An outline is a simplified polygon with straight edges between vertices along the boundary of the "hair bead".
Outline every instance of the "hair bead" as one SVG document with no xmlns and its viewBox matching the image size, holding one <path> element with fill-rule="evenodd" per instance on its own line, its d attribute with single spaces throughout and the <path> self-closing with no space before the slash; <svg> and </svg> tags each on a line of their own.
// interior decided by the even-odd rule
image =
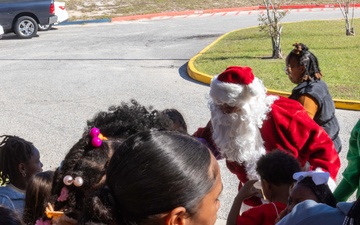
<svg viewBox="0 0 360 225">
<path fill-rule="evenodd" d="M 73 182 L 73 177 L 69 175 L 66 175 L 63 179 L 64 184 L 68 186 L 72 184 Z"/>
<path fill-rule="evenodd" d="M 94 127 L 90 130 L 89 134 L 92 138 L 91 143 L 95 148 L 96 146 L 96 148 L 101 146 L 102 142 L 102 140 L 107 140 L 107 138 L 101 134 L 99 129 L 95 127 Z"/>
<path fill-rule="evenodd" d="M 102 140 L 100 138 L 96 137 L 94 137 L 91 142 L 94 147 L 100 147 L 102 143 Z"/>
<path fill-rule="evenodd" d="M 75 177 L 74 182 L 73 182 L 76 187 L 78 187 L 82 186 L 84 182 L 82 177 Z"/>
<path fill-rule="evenodd" d="M 101 131 L 97 128 L 95 127 L 91 129 L 89 135 L 90 133 L 90 136 L 94 138 L 99 136 L 100 132 Z"/>
</svg>

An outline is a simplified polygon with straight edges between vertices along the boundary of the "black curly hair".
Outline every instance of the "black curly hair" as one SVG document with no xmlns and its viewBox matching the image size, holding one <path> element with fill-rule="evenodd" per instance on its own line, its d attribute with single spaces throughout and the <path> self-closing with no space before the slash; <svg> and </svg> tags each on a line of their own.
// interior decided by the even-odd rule
<svg viewBox="0 0 360 225">
<path fill-rule="evenodd" d="M 303 65 L 305 68 L 305 72 L 303 76 L 303 80 L 305 81 L 312 80 L 320 80 L 322 76 L 317 57 L 311 52 L 310 52 L 308 47 L 305 44 L 301 43 L 296 43 L 292 45 L 294 46 L 294 48 L 288 55 L 286 58 L 286 65 L 289 65 L 290 61 L 290 59 L 295 58 L 299 64 L 299 65 Z"/>
<path fill-rule="evenodd" d="M 150 107 L 146 107 L 139 104 L 136 100 L 132 99 L 129 103 L 122 102 L 119 106 L 112 106 L 106 111 L 98 112 L 92 119 L 87 121 L 87 125 L 81 138 L 69 151 L 65 157 L 61 165 L 56 172 L 52 190 L 52 201 L 55 206 L 55 210 L 60 210 L 64 211 L 66 216 L 77 220 L 80 211 L 83 207 L 83 201 L 85 197 L 103 186 L 105 181 L 105 173 L 108 163 L 116 148 L 128 137 L 138 132 L 152 129 L 165 130 L 173 125 L 169 117 Z M 94 147 L 91 142 L 91 138 L 89 134 L 90 130 L 95 127 L 98 128 L 103 136 L 109 139 L 103 141 L 100 147 Z M 84 180 L 81 186 L 70 185 L 66 186 L 63 181 L 65 176 L 70 176 L 74 179 L 79 176 Z M 57 200 L 65 186 L 69 193 L 65 201 Z"/>
<path fill-rule="evenodd" d="M 277 149 L 264 155 L 258 160 L 257 165 L 257 171 L 260 177 L 270 183 L 277 185 L 286 184 L 290 185 L 294 183 L 293 176 L 294 173 L 301 171 L 301 167 L 299 162 L 295 158 L 295 157 L 283 151 Z"/>
</svg>

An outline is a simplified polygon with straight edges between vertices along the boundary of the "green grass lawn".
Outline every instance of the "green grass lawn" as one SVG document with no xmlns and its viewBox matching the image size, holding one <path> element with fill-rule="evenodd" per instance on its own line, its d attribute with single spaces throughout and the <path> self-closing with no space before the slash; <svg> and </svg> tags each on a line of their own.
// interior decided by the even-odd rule
<svg viewBox="0 0 360 225">
<path fill-rule="evenodd" d="M 211 75 L 217 74 L 221 72 L 227 67 L 233 65 L 248 66 L 252 67 L 254 74 L 262 80 L 267 88 L 282 91 L 290 92 L 295 85 L 291 83 L 284 72 L 285 62 L 285 57 L 293 48 L 292 43 L 299 42 L 306 44 L 309 48 L 318 58 L 321 70 L 323 74 L 323 79 L 328 85 L 333 98 L 342 99 L 360 100 L 360 36 L 345 36 L 345 24 L 344 20 L 327 20 L 325 21 L 314 21 L 291 23 L 284 23 L 281 39 L 281 43 L 283 54 L 283 59 L 268 59 L 272 52 L 271 39 L 262 32 L 260 32 L 258 27 L 238 30 L 229 33 L 223 36 L 220 40 L 194 61 L 194 65 L 198 71 Z M 354 23 L 355 25 L 355 32 L 360 31 L 360 19 L 356 19 Z"/>
</svg>

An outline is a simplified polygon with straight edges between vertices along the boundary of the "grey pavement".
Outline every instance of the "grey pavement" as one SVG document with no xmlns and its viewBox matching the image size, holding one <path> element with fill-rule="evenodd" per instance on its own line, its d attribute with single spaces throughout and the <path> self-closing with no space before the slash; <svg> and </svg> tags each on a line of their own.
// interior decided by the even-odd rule
<svg viewBox="0 0 360 225">
<path fill-rule="evenodd" d="M 134 98 L 144 105 L 151 105 L 160 110 L 171 107 L 179 109 L 184 115 L 191 133 L 201 126 L 205 126 L 210 116 L 207 101 L 209 87 L 189 78 L 186 72 L 186 63 L 192 57 L 223 34 L 233 30 L 258 25 L 257 16 L 262 11 L 234 12 L 157 18 L 111 23 L 59 26 L 54 30 L 39 33 L 39 37 L 28 40 L 20 40 L 8 33 L 0 42 L 0 118 L 0 134 L 15 134 L 33 142 L 40 150 L 45 169 L 55 169 L 69 149 L 81 136 L 87 119 L 91 119 L 98 110 L 105 110 L 110 106 Z M 224 189 L 221 199 L 221 207 L 218 215 L 219 223 L 224 222 L 236 192 L 238 182 L 235 176 L 229 173 L 222 159 L 220 163 Z M 342 169 L 346 166 L 345 156 L 348 146 L 349 133 L 360 116 L 360 111 L 336 110 L 341 128 L 341 137 L 344 145 L 341 153 Z M 314 10 L 293 10 L 284 21 L 342 18 L 340 11 L 332 9 Z"/>
</svg>

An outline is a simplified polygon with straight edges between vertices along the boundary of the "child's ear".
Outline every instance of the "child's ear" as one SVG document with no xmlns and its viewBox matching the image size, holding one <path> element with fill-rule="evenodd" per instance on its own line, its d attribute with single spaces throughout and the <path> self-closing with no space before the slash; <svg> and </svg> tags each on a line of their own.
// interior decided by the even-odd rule
<svg viewBox="0 0 360 225">
<path fill-rule="evenodd" d="M 166 225 L 186 225 L 188 222 L 188 218 L 189 218 L 185 208 L 183 207 L 178 207 L 174 209 L 166 216 Z"/>
<path fill-rule="evenodd" d="M 19 173 L 24 177 L 26 177 L 26 171 L 25 164 L 24 163 L 20 163 L 18 166 Z"/>
<path fill-rule="evenodd" d="M 301 67 L 301 73 L 304 73 L 306 70 L 305 66 L 301 66 L 300 69 Z"/>
<path fill-rule="evenodd" d="M 271 190 L 272 185 L 264 179 L 261 180 L 263 187 L 263 189 L 267 190 L 265 191 L 268 192 Z"/>
</svg>

